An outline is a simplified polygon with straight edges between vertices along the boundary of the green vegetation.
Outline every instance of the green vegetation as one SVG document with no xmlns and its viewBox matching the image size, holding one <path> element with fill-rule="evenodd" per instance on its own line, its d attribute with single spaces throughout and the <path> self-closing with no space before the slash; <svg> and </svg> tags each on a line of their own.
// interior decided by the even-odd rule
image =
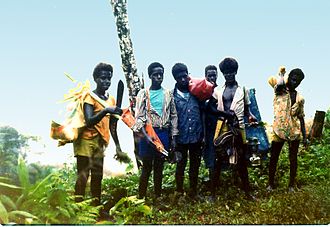
<svg viewBox="0 0 330 227">
<path fill-rule="evenodd" d="M 105 210 L 109 211 L 110 217 L 106 220 L 99 219 L 98 214 L 102 207 L 92 207 L 89 191 L 84 202 L 75 203 L 73 193 L 75 178 L 75 166 L 65 166 L 61 171 L 35 165 L 26 166 L 23 156 L 16 152 L 16 156 L 7 157 L 4 151 L 5 147 L 2 139 L 1 150 L 1 163 L 5 160 L 7 173 L 1 166 L 0 185 L 0 223 L 39 224 L 326 224 L 330 223 L 330 175 L 329 171 L 330 157 L 330 109 L 326 115 L 326 120 L 322 138 L 313 142 L 307 149 L 301 147 L 299 151 L 297 185 L 296 192 L 290 194 L 287 190 L 289 171 L 289 164 L 287 147 L 282 151 L 278 165 L 278 169 L 276 179 L 277 187 L 272 193 L 266 192 L 267 182 L 267 160 L 264 161 L 261 168 L 249 167 L 250 180 L 254 195 L 257 197 L 257 201 L 251 201 L 244 199 L 244 194 L 239 187 L 239 183 L 230 170 L 223 171 L 221 177 L 221 185 L 217 193 L 217 200 L 213 203 L 208 200 L 209 194 L 206 183 L 207 171 L 202 164 L 200 175 L 200 189 L 201 201 L 192 201 L 186 194 L 180 197 L 174 192 L 175 186 L 174 172 L 175 166 L 167 163 L 164 170 L 163 189 L 163 196 L 153 202 L 153 183 L 150 177 L 147 200 L 136 199 L 138 188 L 139 174 L 131 173 L 132 165 L 127 170 L 127 175 L 122 177 L 104 178 L 103 183 L 102 198 Z M 188 183 L 186 179 L 184 188 L 188 189 Z M 12 144 L 20 144 L 12 138 Z M 17 152 L 24 144 L 15 148 Z M 16 140 L 23 138 L 18 136 Z"/>
</svg>

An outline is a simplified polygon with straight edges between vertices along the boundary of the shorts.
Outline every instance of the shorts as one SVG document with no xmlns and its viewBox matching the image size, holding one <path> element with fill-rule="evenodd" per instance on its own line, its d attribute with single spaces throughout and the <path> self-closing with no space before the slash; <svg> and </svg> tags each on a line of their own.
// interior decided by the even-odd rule
<svg viewBox="0 0 330 227">
<path fill-rule="evenodd" d="M 74 154 L 75 158 L 77 156 L 81 156 L 97 158 L 102 158 L 105 156 L 104 153 L 107 146 L 107 145 L 100 135 L 98 133 L 98 135 L 91 139 L 78 138 L 78 139 L 73 142 Z"/>
</svg>

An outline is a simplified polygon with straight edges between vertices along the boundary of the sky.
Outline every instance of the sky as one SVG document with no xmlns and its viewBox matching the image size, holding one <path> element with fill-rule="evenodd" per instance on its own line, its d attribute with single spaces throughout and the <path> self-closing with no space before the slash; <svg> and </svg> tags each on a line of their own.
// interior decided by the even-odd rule
<svg viewBox="0 0 330 227">
<path fill-rule="evenodd" d="M 330 1 L 285 0 L 269 1 L 258 0 L 242 1 L 206 0 L 202 1 L 182 0 L 138 0 L 128 0 L 128 14 L 134 51 L 139 75 L 144 74 L 146 85 L 151 85 L 147 75 L 147 66 L 156 60 L 164 65 L 165 71 L 163 86 L 173 89 L 175 82 L 171 74 L 171 67 L 178 62 L 184 62 L 187 66 L 192 77 L 204 77 L 204 67 L 212 63 L 217 66 L 224 57 L 229 56 L 236 58 L 239 64 L 237 80 L 241 85 L 256 89 L 256 96 L 262 120 L 271 123 L 273 118 L 273 91 L 267 82 L 268 76 L 277 74 L 279 66 L 285 66 L 288 71 L 297 67 L 302 69 L 305 74 L 305 78 L 298 89 L 305 98 L 305 108 L 306 118 L 313 118 L 316 110 L 326 111 L 329 107 L 329 75 L 327 67 L 330 62 Z M 114 74 L 109 92 L 115 95 L 118 80 L 122 79 L 126 83 L 121 67 L 121 59 L 115 22 L 110 1 L 64 0 L 2 0 L 0 10 L 0 91 L 2 107 L 0 113 L 0 125 L 9 125 L 17 129 L 20 133 L 41 136 L 40 145 L 36 145 L 30 150 L 40 151 L 35 160 L 44 163 L 61 163 L 65 161 L 72 161 L 72 147 L 68 145 L 57 149 L 56 141 L 49 139 L 50 121 L 57 118 L 61 106 L 57 103 L 69 89 L 75 86 L 63 74 L 68 73 L 78 81 L 92 80 L 92 72 L 96 64 L 102 61 L 111 63 L 114 67 Z M 119 135 L 123 150 L 128 152 L 133 158 L 132 148 L 133 144 L 130 130 L 120 122 L 119 127 Z M 112 140 L 105 164 L 110 169 L 123 168 L 110 159 L 115 154 Z M 128 106 L 128 90 L 124 94 L 123 106 Z M 221 85 L 225 82 L 220 72 L 217 83 Z"/>
</svg>

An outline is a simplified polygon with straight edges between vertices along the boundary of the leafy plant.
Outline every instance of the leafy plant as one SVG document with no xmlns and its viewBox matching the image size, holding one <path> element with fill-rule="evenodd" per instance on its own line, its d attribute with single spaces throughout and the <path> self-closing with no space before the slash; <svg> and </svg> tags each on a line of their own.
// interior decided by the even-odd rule
<svg viewBox="0 0 330 227">
<path fill-rule="evenodd" d="M 17 130 L 9 126 L 2 126 L 0 129 L 0 160 L 1 164 L 0 173 L 1 176 L 9 176 L 13 179 L 15 176 L 18 157 L 19 155 L 26 156 L 26 150 L 28 150 L 28 143 L 30 140 L 37 141 L 39 137 L 33 136 L 29 136 L 20 134 Z"/>
<path fill-rule="evenodd" d="M 113 216 L 115 220 L 115 224 L 125 224 L 132 221 L 134 222 L 134 218 L 139 217 L 141 214 L 145 216 L 151 216 L 152 214 L 152 209 L 148 206 L 144 204 L 144 199 L 139 199 L 138 200 L 136 196 L 129 196 L 131 197 L 126 197 L 122 198 L 117 202 L 115 206 L 110 209 L 110 215 L 112 215 Z"/>
<path fill-rule="evenodd" d="M 11 222 L 21 224 L 95 224 L 101 207 L 95 207 L 91 205 L 93 199 L 88 199 L 82 202 L 78 203 L 75 202 L 72 190 L 73 186 L 67 183 L 67 178 L 63 178 L 63 172 L 59 171 L 51 173 L 48 176 L 34 184 L 29 183 L 29 179 L 28 170 L 22 157 L 19 157 L 17 172 L 20 182 L 20 186 L 6 183 L 9 180 L 3 177 L 0 186 L 5 190 L 1 190 L 4 194 L 1 195 L 0 216 L 3 223 L 7 224 Z M 13 189 L 15 190 L 13 194 Z"/>
</svg>

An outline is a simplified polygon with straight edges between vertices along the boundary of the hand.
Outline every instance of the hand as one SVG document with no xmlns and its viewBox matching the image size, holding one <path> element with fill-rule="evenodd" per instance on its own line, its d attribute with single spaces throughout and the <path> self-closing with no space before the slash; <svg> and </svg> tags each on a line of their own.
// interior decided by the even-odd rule
<svg viewBox="0 0 330 227">
<path fill-rule="evenodd" d="M 107 107 L 106 109 L 107 113 L 114 114 L 122 115 L 123 112 L 122 109 L 121 109 L 118 107 Z"/>
<path fill-rule="evenodd" d="M 206 145 L 206 139 L 204 136 L 201 142 L 201 148 L 202 154 L 204 152 Z"/>
<path fill-rule="evenodd" d="M 239 123 L 238 119 L 234 111 L 230 110 L 226 113 L 228 114 L 227 121 L 228 119 L 228 124 L 234 127 L 238 127 Z"/>
<path fill-rule="evenodd" d="M 114 114 L 117 114 L 121 116 L 123 112 L 123 110 L 121 108 L 117 107 L 115 107 Z"/>
<path fill-rule="evenodd" d="M 249 123 L 257 123 L 258 121 L 256 117 L 251 113 L 250 114 L 248 118 Z"/>
<path fill-rule="evenodd" d="M 310 142 L 309 141 L 307 138 L 303 138 L 303 141 L 302 142 L 305 148 L 307 148 Z"/>
<path fill-rule="evenodd" d="M 171 142 L 170 152 L 171 150 L 172 152 L 175 151 L 177 145 L 176 140 L 176 136 L 173 136 Z"/>
<path fill-rule="evenodd" d="M 132 160 L 128 157 L 127 153 L 121 151 L 121 150 L 120 146 L 116 146 L 116 153 L 114 157 L 117 161 L 126 163 L 130 163 L 131 161 Z"/>
</svg>

